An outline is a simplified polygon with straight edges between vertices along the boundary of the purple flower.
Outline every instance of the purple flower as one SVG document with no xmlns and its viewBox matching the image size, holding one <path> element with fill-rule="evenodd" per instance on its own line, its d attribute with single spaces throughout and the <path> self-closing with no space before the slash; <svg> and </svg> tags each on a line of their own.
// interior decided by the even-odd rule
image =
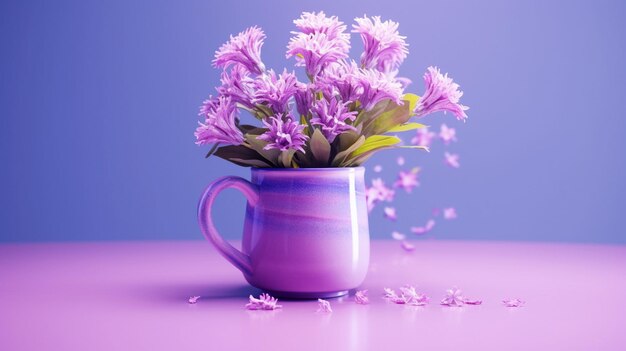
<svg viewBox="0 0 626 351">
<path fill-rule="evenodd" d="M 313 84 L 300 84 L 297 90 L 294 95 L 295 105 L 296 103 L 296 109 L 299 114 L 303 116 L 308 116 L 310 112 L 314 99 L 314 95 L 315 93 Z"/>
<path fill-rule="evenodd" d="M 458 120 L 464 120 L 468 117 L 464 111 L 470 108 L 460 104 L 459 101 L 463 94 L 459 89 L 459 85 L 453 82 L 452 78 L 441 74 L 439 68 L 430 66 L 424 76 L 424 79 L 426 87 L 426 91 L 417 104 L 415 111 L 416 115 L 419 117 L 438 111 L 450 112 L 454 114 Z"/>
<path fill-rule="evenodd" d="M 354 102 L 359 98 L 363 90 L 357 77 L 359 69 L 354 61 L 347 62 L 344 60 L 340 60 L 339 62 L 329 65 L 318 79 L 318 84 L 317 84 L 327 99 L 336 95 L 340 96 L 342 101 L 347 102 Z"/>
<path fill-rule="evenodd" d="M 430 146 L 435 135 L 435 133 L 434 132 L 430 132 L 427 127 L 423 128 L 417 129 L 416 134 L 411 140 L 411 144 L 419 146 L 429 147 Z"/>
<path fill-rule="evenodd" d="M 304 125 L 301 125 L 293 121 L 291 117 L 288 117 L 284 120 L 278 116 L 273 116 L 269 118 L 270 122 L 263 120 L 263 124 L 269 129 L 264 133 L 256 138 L 260 140 L 266 141 L 269 143 L 263 148 L 267 150 L 272 149 L 278 149 L 282 151 L 293 150 L 298 150 L 305 153 L 303 146 L 308 138 L 309 137 L 303 134 Z"/>
<path fill-rule="evenodd" d="M 233 145 L 239 145 L 243 143 L 244 139 L 243 135 L 237 126 L 238 120 L 238 110 L 236 105 L 229 97 L 221 96 L 217 99 L 210 98 L 203 103 L 200 110 L 200 115 L 206 118 L 204 123 L 200 123 L 195 132 L 196 140 L 196 145 L 202 145 L 218 143 Z"/>
<path fill-rule="evenodd" d="M 221 77 L 221 86 L 217 88 L 218 94 L 230 97 L 235 102 L 240 104 L 249 109 L 253 109 L 254 107 L 252 100 L 254 93 L 254 80 L 249 77 L 249 73 L 247 69 L 240 65 L 236 65 L 229 71 L 223 71 Z"/>
<path fill-rule="evenodd" d="M 299 28 L 302 33 L 307 34 L 323 33 L 327 36 L 329 40 L 335 40 L 337 46 L 342 48 L 344 52 L 348 52 L 350 48 L 350 34 L 344 32 L 348 27 L 335 16 L 327 17 L 323 11 L 318 12 L 320 13 L 308 12 L 303 12 L 300 18 L 293 21 L 295 25 Z"/>
<path fill-rule="evenodd" d="M 298 90 L 299 83 L 294 73 L 290 73 L 285 69 L 278 77 L 272 69 L 266 74 L 260 75 L 254 82 L 254 86 L 256 90 L 252 102 L 254 104 L 265 104 L 271 108 L 275 114 L 282 114 L 288 111 L 288 103 L 291 98 Z"/>
<path fill-rule="evenodd" d="M 453 168 L 459 168 L 460 166 L 459 159 L 459 155 L 457 154 L 453 154 L 446 152 L 444 154 L 444 163 Z"/>
<path fill-rule="evenodd" d="M 439 304 L 451 307 L 463 307 L 465 299 L 462 294 L 461 290 L 455 287 L 447 290 L 446 295 Z"/>
<path fill-rule="evenodd" d="M 355 293 L 354 299 L 357 304 L 367 304 L 369 303 L 368 294 L 368 290 L 360 290 Z"/>
<path fill-rule="evenodd" d="M 317 101 L 312 108 L 313 116 L 310 121 L 312 125 L 320 125 L 322 133 L 331 144 L 333 142 L 337 135 L 349 130 L 356 130 L 354 127 L 346 123 L 346 121 L 354 121 L 357 111 L 349 111 L 345 103 L 338 102 L 336 98 L 331 98 L 330 101 L 323 99 Z"/>
<path fill-rule="evenodd" d="M 260 28 L 255 26 L 249 28 L 235 36 L 231 36 L 229 41 L 221 46 L 215 53 L 215 58 L 213 62 L 214 66 L 226 68 L 233 64 L 239 64 L 246 68 L 250 73 L 261 74 L 265 69 L 265 65 L 261 62 L 260 53 L 263 42 L 266 36 Z"/>
<path fill-rule="evenodd" d="M 361 56 L 361 63 L 362 67 L 370 69 L 377 69 L 383 72 L 388 72 L 397 69 L 402 62 L 408 55 L 408 46 L 405 41 L 406 37 L 399 35 L 398 30 L 398 23 L 388 20 L 383 22 L 378 15 L 371 18 L 365 16 L 362 18 L 355 18 L 357 24 L 353 25 L 353 33 L 359 33 L 364 44 L 364 51 Z"/>
<path fill-rule="evenodd" d="M 360 69 L 356 75 L 357 84 L 363 89 L 359 98 L 359 100 L 366 111 L 371 110 L 378 102 L 389 99 L 399 105 L 403 104 L 401 98 L 403 94 L 402 85 L 395 80 L 384 73 L 379 71 L 366 69 Z"/>
<path fill-rule="evenodd" d="M 330 64 L 347 57 L 347 53 L 341 41 L 336 39 L 331 39 L 326 33 L 313 33 L 309 34 L 303 33 L 299 33 L 290 39 L 286 56 L 288 58 L 296 56 L 297 66 L 305 66 L 306 72 L 310 79 L 317 76 L 322 70 Z"/>
<path fill-rule="evenodd" d="M 333 312 L 332 309 L 330 302 L 326 300 L 322 299 L 318 299 L 318 308 L 317 312 L 331 313 Z"/>
<path fill-rule="evenodd" d="M 253 297 L 251 294 L 249 297 L 249 303 L 245 305 L 245 308 L 249 310 L 273 310 L 283 307 L 277 304 L 278 300 L 266 293 L 262 293 L 258 299 Z"/>
<path fill-rule="evenodd" d="M 446 124 L 442 124 L 440 128 L 440 132 L 439 135 L 440 139 L 444 142 L 445 145 L 447 145 L 452 141 L 457 141 L 456 134 L 456 132 L 454 128 L 448 128 Z"/>
</svg>

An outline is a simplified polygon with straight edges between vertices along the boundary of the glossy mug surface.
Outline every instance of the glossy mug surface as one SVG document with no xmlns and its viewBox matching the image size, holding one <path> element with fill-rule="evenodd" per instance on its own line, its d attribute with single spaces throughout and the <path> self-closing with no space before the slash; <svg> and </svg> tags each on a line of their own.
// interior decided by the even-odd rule
<svg viewBox="0 0 626 351">
<path fill-rule="evenodd" d="M 207 187 L 200 200 L 198 208 L 198 220 L 203 233 L 229 262 L 240 270 L 251 285 L 279 296 L 297 298 L 314 298 L 340 296 L 357 287 L 363 282 L 369 265 L 369 234 L 364 181 L 364 167 L 349 168 L 320 168 L 298 169 L 252 168 L 251 173 L 251 182 L 239 177 L 228 176 L 216 180 Z M 211 208 L 218 193 L 225 188 L 237 188 L 247 197 L 247 203 L 241 251 L 236 249 L 221 237 L 214 226 L 211 216 Z"/>
</svg>

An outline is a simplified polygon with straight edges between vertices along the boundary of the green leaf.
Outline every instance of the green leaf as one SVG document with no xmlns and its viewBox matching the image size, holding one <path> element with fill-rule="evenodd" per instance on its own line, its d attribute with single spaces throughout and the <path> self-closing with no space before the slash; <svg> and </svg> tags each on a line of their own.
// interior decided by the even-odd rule
<svg viewBox="0 0 626 351">
<path fill-rule="evenodd" d="M 209 158 L 217 149 L 219 147 L 219 143 L 215 143 L 211 148 L 207 154 L 206 154 L 205 158 Z"/>
<path fill-rule="evenodd" d="M 402 99 L 404 101 L 408 101 L 409 105 L 409 110 L 410 110 L 412 114 L 417 105 L 418 100 L 419 102 L 420 97 L 414 94 L 408 93 L 404 95 Z"/>
<path fill-rule="evenodd" d="M 411 118 L 410 105 L 409 101 L 405 101 L 403 105 L 398 105 L 393 102 L 390 102 L 387 110 L 378 116 L 364 123 L 362 133 L 363 135 L 368 136 L 383 134 L 387 132 L 391 129 L 406 122 Z"/>
<path fill-rule="evenodd" d="M 360 112 L 357 116 L 353 124 L 354 126 L 358 126 L 360 124 L 365 124 L 378 117 L 382 113 L 388 110 L 390 105 L 392 104 L 391 100 L 383 100 L 375 105 L 372 109 L 368 111 L 362 110 Z M 396 105 L 394 103 L 392 107 L 393 109 Z M 356 105 L 360 105 L 360 103 Z"/>
<path fill-rule="evenodd" d="M 425 146 L 409 145 L 404 145 L 402 146 L 396 146 L 396 148 L 400 148 L 415 149 L 419 149 L 423 150 L 427 152 L 430 152 L 430 150 L 429 148 Z"/>
<path fill-rule="evenodd" d="M 360 138 L 360 134 L 354 131 L 350 130 L 342 133 L 337 136 L 333 144 L 334 144 L 338 153 L 347 149 L 351 146 Z"/>
<path fill-rule="evenodd" d="M 401 132 L 418 129 L 428 127 L 428 126 L 418 123 L 412 122 L 408 122 L 410 123 L 400 124 L 395 126 L 388 130 L 387 133 L 394 132 Z"/>
<path fill-rule="evenodd" d="M 240 165 L 249 166 L 263 168 L 267 168 L 271 167 L 271 166 L 263 161 L 256 159 L 248 159 L 232 158 L 228 160 L 234 163 Z"/>
<path fill-rule="evenodd" d="M 254 150 L 269 162 L 273 165 L 277 164 L 279 153 L 280 155 L 280 150 L 276 149 L 265 150 L 264 148 L 267 144 L 267 142 L 256 138 L 260 135 L 250 134 L 246 134 L 245 137 L 246 141 L 253 150 Z"/>
<path fill-rule="evenodd" d="M 250 163 L 245 163 L 240 160 L 259 160 L 265 163 L 265 159 L 259 153 L 252 149 L 244 145 L 227 145 L 218 148 L 213 155 L 234 163 L 241 166 L 250 166 Z M 233 161 L 238 160 L 240 161 Z"/>
<path fill-rule="evenodd" d="M 365 153 L 387 147 L 393 146 L 401 142 L 401 139 L 395 136 L 374 135 L 366 138 L 364 143 L 350 154 L 350 158 L 353 158 Z"/>
<path fill-rule="evenodd" d="M 330 155 L 331 147 L 328 141 L 319 129 L 315 129 L 309 141 L 310 145 L 310 150 L 313 156 L 321 165 L 326 166 L 327 167 Z"/>
<path fill-rule="evenodd" d="M 291 149 L 286 151 L 281 152 L 280 157 L 280 162 L 284 168 L 290 168 L 292 164 L 292 160 L 296 151 L 296 150 Z"/>
<path fill-rule="evenodd" d="M 350 156 L 350 154 L 363 145 L 366 139 L 364 136 L 360 136 L 351 146 L 340 152 L 335 156 L 332 162 L 332 166 L 335 167 L 343 167 L 344 165 L 345 160 Z"/>
<path fill-rule="evenodd" d="M 245 134 L 251 134 L 260 135 L 267 131 L 267 128 L 258 127 L 252 125 L 242 124 L 238 126 L 241 131 Z"/>
</svg>

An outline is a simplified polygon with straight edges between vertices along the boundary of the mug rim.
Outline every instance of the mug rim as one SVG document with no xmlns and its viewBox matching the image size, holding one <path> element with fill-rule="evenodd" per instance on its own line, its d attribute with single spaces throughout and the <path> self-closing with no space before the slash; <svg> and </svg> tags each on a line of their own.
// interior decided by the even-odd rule
<svg viewBox="0 0 626 351">
<path fill-rule="evenodd" d="M 356 167 L 327 167 L 305 168 L 288 168 L 268 167 L 264 168 L 256 167 L 251 168 L 251 172 L 309 172 L 332 171 L 348 171 L 363 170 L 366 168 L 362 166 L 358 166 Z"/>
</svg>

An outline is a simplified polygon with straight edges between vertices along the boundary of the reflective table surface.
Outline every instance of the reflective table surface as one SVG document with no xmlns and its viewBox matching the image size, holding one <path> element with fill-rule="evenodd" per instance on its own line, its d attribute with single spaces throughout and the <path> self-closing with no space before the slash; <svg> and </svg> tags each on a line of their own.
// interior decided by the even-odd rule
<svg viewBox="0 0 626 351">
<path fill-rule="evenodd" d="M 368 289 L 370 304 L 356 304 L 352 295 L 330 300 L 334 313 L 317 313 L 318 301 L 278 301 L 284 308 L 274 311 L 250 311 L 243 308 L 250 294 L 258 296 L 262 291 L 249 286 L 239 272 L 222 259 L 208 242 L 141 242 L 0 244 L 0 350 L 389 350 L 393 349 L 452 350 L 527 350 L 531 349 L 588 350 L 623 350 L 626 344 L 626 246 L 567 244 L 436 241 L 416 241 L 416 250 L 407 254 L 396 241 L 372 241 L 370 270 L 362 289 Z M 422 307 L 395 304 L 383 298 L 383 287 L 397 288 L 409 283 L 431 298 L 430 304 Z M 484 301 L 480 306 L 449 307 L 438 305 L 447 290 L 454 286 L 461 288 L 466 296 Z M 526 301 L 525 307 L 504 307 L 501 301 L 506 298 L 519 298 Z M 187 303 L 189 296 L 201 296 L 195 305 Z"/>
</svg>

